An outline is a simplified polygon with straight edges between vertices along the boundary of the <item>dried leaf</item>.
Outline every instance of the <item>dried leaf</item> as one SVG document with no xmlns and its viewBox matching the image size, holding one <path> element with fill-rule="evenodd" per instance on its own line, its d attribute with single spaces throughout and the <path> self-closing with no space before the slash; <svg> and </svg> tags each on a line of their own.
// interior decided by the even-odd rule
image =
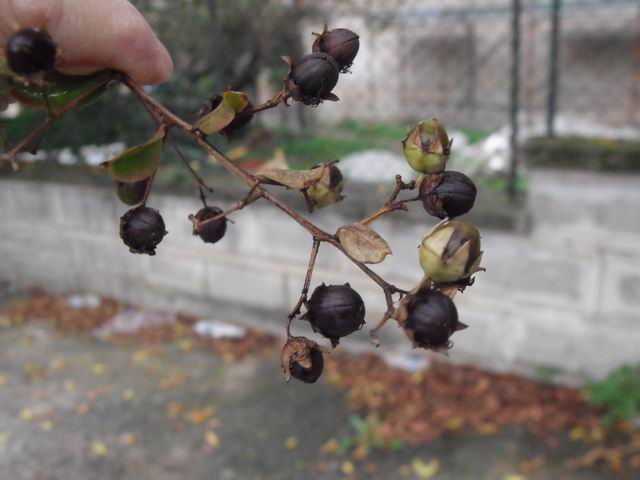
<svg viewBox="0 0 640 480">
<path fill-rule="evenodd" d="M 371 264 L 381 263 L 387 255 L 392 253 L 390 247 L 384 239 L 374 231 L 368 227 L 362 224 L 357 223 L 351 225 L 340 227 L 337 232 L 337 236 L 340 243 L 347 253 L 354 259 L 360 262 Z"/>
<path fill-rule="evenodd" d="M 222 100 L 218 106 L 211 112 L 200 119 L 195 126 L 204 133 L 208 135 L 219 132 L 231 123 L 234 119 L 237 113 L 241 112 L 245 108 L 249 101 L 247 95 L 241 92 L 227 91 L 222 94 Z"/>
<path fill-rule="evenodd" d="M 162 126 L 147 143 L 130 148 L 111 160 L 102 163 L 101 166 L 115 179 L 122 182 L 137 182 L 146 179 L 155 173 L 160 163 L 166 131 Z"/>
<path fill-rule="evenodd" d="M 109 450 L 105 443 L 101 441 L 95 441 L 92 446 L 92 455 L 101 457 L 107 455 Z"/>
<path fill-rule="evenodd" d="M 308 188 L 321 180 L 323 172 L 323 168 L 317 168 L 309 170 L 291 170 L 273 167 L 264 169 L 256 175 L 262 183 L 284 186 L 291 189 L 298 190 L 302 190 Z"/>
</svg>

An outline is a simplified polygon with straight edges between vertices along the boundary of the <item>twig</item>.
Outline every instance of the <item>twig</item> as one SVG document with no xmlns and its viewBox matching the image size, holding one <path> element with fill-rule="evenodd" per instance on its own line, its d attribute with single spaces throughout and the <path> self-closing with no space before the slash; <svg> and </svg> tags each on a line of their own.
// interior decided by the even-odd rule
<svg viewBox="0 0 640 480">
<path fill-rule="evenodd" d="M 221 218 L 225 217 L 234 212 L 240 210 L 253 203 L 262 197 L 261 193 L 256 192 L 257 187 L 260 183 L 256 183 L 242 200 L 239 201 L 233 206 L 227 210 L 215 216 L 199 222 L 194 215 L 189 215 L 189 219 L 193 224 L 196 231 L 203 227 L 220 219 Z"/>
<path fill-rule="evenodd" d="M 263 103 L 249 110 L 244 110 L 236 116 L 240 118 L 274 108 L 281 104 L 285 103 L 289 97 L 289 95 L 283 91 L 279 91 L 275 96 Z"/>
<path fill-rule="evenodd" d="M 239 178 L 263 198 L 282 211 L 304 228 L 316 239 L 320 242 L 325 242 L 330 244 L 341 252 L 347 257 L 364 273 L 383 289 L 386 301 L 389 308 L 393 306 L 392 295 L 396 293 L 406 294 L 407 292 L 387 282 L 363 263 L 356 260 L 347 253 L 335 236 L 321 229 L 273 195 L 259 184 L 257 178 L 241 168 L 229 159 L 215 147 L 208 142 L 205 135 L 192 125 L 177 116 L 160 104 L 143 89 L 128 78 L 124 78 L 123 82 L 149 110 L 154 111 L 153 118 L 160 118 L 167 128 L 176 127 L 188 134 L 199 144 L 201 148 L 211 156 L 228 171 Z"/>
<path fill-rule="evenodd" d="M 408 183 L 404 183 L 400 175 L 396 175 L 395 179 L 396 181 L 396 185 L 394 190 L 389 199 L 382 208 L 360 222 L 362 225 L 367 225 L 392 212 L 397 211 L 408 211 L 407 203 L 419 200 L 420 197 L 413 198 L 400 201 L 396 200 L 401 191 L 406 190 L 414 190 L 416 187 L 416 182 L 412 181 Z"/>
<path fill-rule="evenodd" d="M 318 252 L 321 241 L 314 237 L 309 263 L 306 274 L 304 285 L 297 303 L 287 317 L 286 329 L 287 339 L 291 338 L 290 327 L 293 319 L 299 315 L 302 307 L 307 305 L 307 296 Z"/>
<path fill-rule="evenodd" d="M 209 193 L 213 193 L 214 189 L 207 185 L 203 178 L 199 176 L 197 172 L 193 168 L 184 154 L 180 149 L 177 144 L 171 136 L 167 133 L 167 138 L 174 149 L 183 163 L 194 178 L 197 184 L 200 194 L 200 198 L 202 202 L 205 207 L 207 206 L 206 200 L 206 196 L 205 191 Z"/>
<path fill-rule="evenodd" d="M 11 150 L 0 156 L 0 161 L 9 161 L 15 171 L 19 168 L 16 157 L 20 153 L 26 150 L 33 141 L 44 134 L 55 122 L 58 119 L 67 112 L 73 109 L 85 100 L 93 95 L 111 81 L 121 78 L 121 74 L 115 72 L 109 75 L 98 84 L 89 90 L 73 100 L 57 111 L 49 110 L 49 114 L 46 120 L 38 127 L 34 130 Z"/>
</svg>

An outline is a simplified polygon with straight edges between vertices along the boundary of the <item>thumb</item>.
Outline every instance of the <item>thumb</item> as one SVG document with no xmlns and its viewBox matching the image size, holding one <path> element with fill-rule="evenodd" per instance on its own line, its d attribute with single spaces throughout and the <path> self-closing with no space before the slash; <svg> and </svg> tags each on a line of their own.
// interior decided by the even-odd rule
<svg viewBox="0 0 640 480">
<path fill-rule="evenodd" d="M 170 78 L 173 67 L 172 61 L 169 54 L 141 14 L 126 0 L 13 0 L 9 8 L 2 10 L 15 17 L 14 25 L 10 25 L 6 17 L 2 20 L 1 33 L 6 39 L 8 28 L 42 27 L 46 25 L 51 36 L 59 47 L 60 51 L 55 68 L 67 73 L 80 74 L 106 68 L 110 68 L 123 72 L 139 84 L 154 84 L 164 82 Z M 4 3 L 8 0 L 1 0 L 0 4 Z"/>
</svg>

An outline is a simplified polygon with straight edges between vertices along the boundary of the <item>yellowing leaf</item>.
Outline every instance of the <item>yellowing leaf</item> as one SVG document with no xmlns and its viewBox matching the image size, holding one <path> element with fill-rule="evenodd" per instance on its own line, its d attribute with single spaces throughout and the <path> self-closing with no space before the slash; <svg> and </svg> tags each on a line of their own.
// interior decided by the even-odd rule
<svg viewBox="0 0 640 480">
<path fill-rule="evenodd" d="M 8 434 L 4 433 L 5 432 L 0 432 L 0 445 L 5 445 L 8 441 L 9 438 Z"/>
<path fill-rule="evenodd" d="M 130 388 L 128 389 L 126 389 L 123 394 L 123 399 L 129 401 L 134 399 L 136 394 L 134 389 Z"/>
<path fill-rule="evenodd" d="M 502 480 L 525 480 L 527 479 L 523 476 L 518 474 L 508 474 L 504 476 L 503 475 Z"/>
<path fill-rule="evenodd" d="M 166 135 L 165 129 L 161 127 L 148 142 L 128 149 L 113 159 L 102 163 L 101 166 L 115 179 L 122 182 L 136 182 L 141 181 L 153 175 L 156 171 L 160 163 L 163 149 L 163 142 Z"/>
<path fill-rule="evenodd" d="M 41 427 L 43 431 L 48 432 L 52 430 L 54 426 L 53 422 L 49 420 L 46 420 L 41 423 Z"/>
<path fill-rule="evenodd" d="M 195 127 L 207 135 L 221 131 L 233 121 L 237 113 L 241 112 L 248 105 L 248 97 L 243 92 L 225 91 L 223 95 L 222 101 L 213 111 L 204 116 L 196 123 Z"/>
<path fill-rule="evenodd" d="M 289 450 L 293 450 L 297 448 L 299 443 L 297 438 L 292 436 L 291 436 L 286 439 L 285 443 L 285 447 Z"/>
<path fill-rule="evenodd" d="M 412 461 L 412 468 L 415 474 L 422 480 L 427 480 L 432 478 L 437 475 L 440 470 L 440 463 L 436 458 L 428 463 L 426 463 L 420 459 L 416 458 Z"/>
<path fill-rule="evenodd" d="M 19 416 L 20 414 L 21 419 L 25 420 L 26 421 L 31 421 L 34 417 L 33 411 L 29 408 L 25 408 L 21 410 Z"/>
<path fill-rule="evenodd" d="M 9 378 L 7 374 L 1 373 L 0 376 L 0 386 L 3 386 L 7 384 L 9 380 Z"/>
<path fill-rule="evenodd" d="M 92 454 L 95 456 L 100 456 L 98 457 L 106 456 L 109 452 L 108 448 L 104 442 L 100 441 L 95 441 L 92 446 Z"/>
<path fill-rule="evenodd" d="M 93 374 L 98 376 L 103 374 L 106 370 L 106 366 L 104 364 L 100 363 L 95 363 L 97 364 L 92 365 L 92 372 L 95 373 Z"/>
<path fill-rule="evenodd" d="M 392 253 L 390 248 L 386 241 L 374 231 L 370 228 L 362 224 L 358 223 L 341 227 L 337 230 L 337 236 L 340 243 L 349 256 L 359 262 L 371 264 L 381 263 L 385 259 L 387 255 Z"/>
<path fill-rule="evenodd" d="M 353 463 L 349 461 L 347 461 L 342 464 L 341 468 L 342 472 L 346 475 L 352 475 L 355 471 L 355 467 Z"/>
<path fill-rule="evenodd" d="M 213 431 L 207 431 L 205 434 L 205 440 L 207 444 L 213 448 L 218 448 L 220 444 L 220 441 L 218 435 Z"/>
<path fill-rule="evenodd" d="M 571 429 L 569 433 L 570 440 L 577 441 L 584 439 L 586 436 L 586 431 L 584 428 L 580 427 L 576 427 L 572 429 Z"/>
</svg>

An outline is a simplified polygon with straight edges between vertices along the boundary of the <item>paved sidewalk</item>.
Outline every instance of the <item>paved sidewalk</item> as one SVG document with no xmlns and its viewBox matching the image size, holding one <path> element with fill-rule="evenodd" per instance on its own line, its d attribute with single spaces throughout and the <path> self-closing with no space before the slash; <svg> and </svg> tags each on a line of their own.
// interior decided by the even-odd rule
<svg viewBox="0 0 640 480">
<path fill-rule="evenodd" d="M 458 436 L 442 439 L 422 447 L 405 447 L 397 451 L 374 452 L 361 462 L 340 455 L 321 453 L 321 447 L 330 439 L 352 435 L 348 400 L 342 392 L 321 382 L 312 386 L 296 383 L 284 384 L 276 353 L 251 356 L 229 365 L 208 351 L 190 350 L 178 341 L 151 349 L 138 346 L 123 348 L 85 336 L 60 336 L 45 322 L 29 322 L 19 327 L 0 326 L 0 478 L 8 480 L 138 480 L 209 479 L 224 480 L 249 479 L 278 480 L 366 478 L 375 479 L 410 479 L 493 480 L 578 479 L 589 480 L 611 478 L 610 474 L 594 472 L 562 473 L 563 460 L 584 451 L 571 442 L 554 449 L 536 443 L 530 435 L 520 430 L 493 436 Z M 532 476 L 517 476 L 518 465 L 544 454 L 547 464 Z"/>
</svg>

